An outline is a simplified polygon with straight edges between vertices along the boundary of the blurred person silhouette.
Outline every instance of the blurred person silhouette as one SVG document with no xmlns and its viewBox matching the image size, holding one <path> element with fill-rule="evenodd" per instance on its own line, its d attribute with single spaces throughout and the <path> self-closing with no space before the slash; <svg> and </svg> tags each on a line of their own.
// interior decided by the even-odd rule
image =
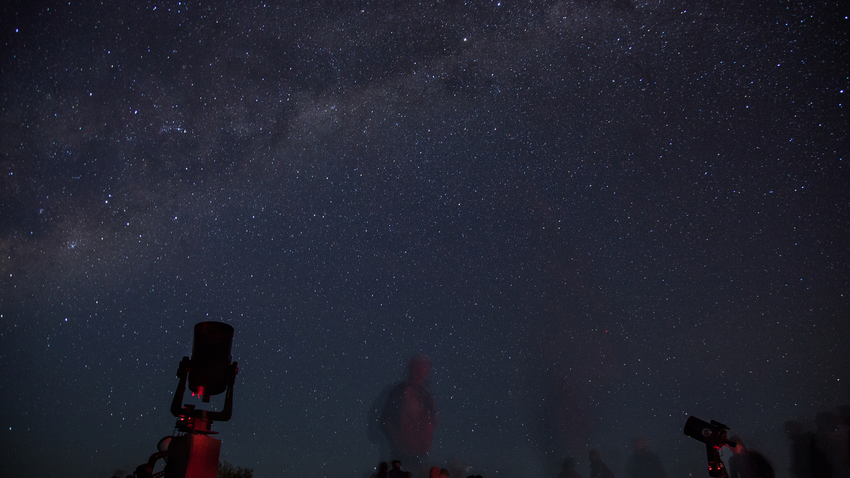
<svg viewBox="0 0 850 478">
<path fill-rule="evenodd" d="M 602 462 L 600 454 L 597 450 L 594 449 L 589 451 L 588 456 L 590 463 L 590 470 L 591 468 L 590 478 L 614 478 L 612 471 Z"/>
<path fill-rule="evenodd" d="M 805 431 L 803 426 L 800 422 L 791 420 L 784 423 L 784 430 L 790 443 L 789 458 L 789 471 L 794 478 L 813 478 L 811 469 L 810 448 L 811 434 Z"/>
<path fill-rule="evenodd" d="M 839 423 L 838 427 L 839 451 L 838 455 L 839 459 L 838 462 L 844 477 L 850 478 L 850 405 L 843 405 L 838 408 L 838 419 Z"/>
<path fill-rule="evenodd" d="M 580 474 L 575 470 L 576 462 L 572 457 L 569 457 L 564 460 L 563 464 L 562 469 L 557 476 L 557 478 L 582 478 Z"/>
<path fill-rule="evenodd" d="M 388 461 L 393 457 L 390 453 L 390 447 L 388 439 L 383 429 L 382 414 L 390 392 L 397 384 L 394 383 L 387 386 L 376 396 L 372 403 L 367 416 L 367 436 L 370 442 L 378 446 L 378 455 L 377 459 L 380 461 Z"/>
<path fill-rule="evenodd" d="M 465 477 L 471 471 L 471 466 L 465 465 L 459 459 L 455 457 L 451 457 L 448 462 L 446 467 L 451 476 L 458 477 Z"/>
<path fill-rule="evenodd" d="M 378 466 L 377 470 L 369 478 L 388 478 L 389 464 L 383 460 Z"/>
<path fill-rule="evenodd" d="M 626 467 L 626 478 L 667 478 L 663 466 L 659 457 L 652 451 L 648 441 L 645 437 L 633 437 L 633 452 L 628 461 Z"/>
<path fill-rule="evenodd" d="M 838 437 L 837 430 L 839 421 L 836 415 L 828 411 L 822 411 L 817 414 L 815 420 L 816 429 L 810 443 L 810 449 L 811 471 L 812 478 L 831 478 L 836 476 L 836 461 Z"/>
<path fill-rule="evenodd" d="M 401 470 L 401 460 L 393 460 L 391 463 L 391 468 L 387 473 L 388 478 L 409 478 L 413 475 L 409 472 Z"/>
<path fill-rule="evenodd" d="M 449 478 L 450 474 L 449 470 L 445 468 L 441 468 L 434 466 L 429 469 L 429 478 Z"/>
<path fill-rule="evenodd" d="M 739 436 L 734 436 L 729 439 L 736 444 L 732 449 L 733 454 L 728 461 L 728 470 L 729 478 L 775 478 L 774 468 L 770 463 L 762 454 L 757 451 L 747 449 L 742 440 Z"/>
<path fill-rule="evenodd" d="M 381 427 L 389 442 L 389 452 L 391 457 L 402 460 L 420 476 L 425 473 L 425 461 L 430 450 L 437 419 L 434 400 L 427 387 L 431 366 L 430 360 L 425 355 L 415 355 L 409 360 L 407 380 L 399 383 L 390 390 L 381 413 Z"/>
</svg>

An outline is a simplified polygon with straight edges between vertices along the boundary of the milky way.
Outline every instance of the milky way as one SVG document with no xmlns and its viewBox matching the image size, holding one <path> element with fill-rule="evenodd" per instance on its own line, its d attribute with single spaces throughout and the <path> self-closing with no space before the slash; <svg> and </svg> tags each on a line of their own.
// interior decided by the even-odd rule
<svg viewBox="0 0 850 478">
<path fill-rule="evenodd" d="M 262 476 L 364 476 L 383 458 L 367 436 L 368 411 L 381 390 L 402 378 L 408 357 L 424 353 L 434 363 L 430 387 L 440 415 L 430 459 L 441 467 L 452 458 L 484 476 L 555 476 L 564 457 L 575 456 L 581 475 L 588 476 L 587 451 L 596 447 L 617 476 L 622 476 L 633 436 L 646 436 L 672 476 L 705 474 L 704 448 L 681 432 L 688 414 L 723 422 L 773 460 L 778 476 L 789 476 L 783 421 L 796 419 L 810 426 L 815 413 L 848 404 L 850 394 L 846 339 L 850 335 L 847 104 L 850 23 L 836 2 L 810 7 L 791 3 L 741 8 L 721 2 L 502 2 L 429 2 L 148 3 L 96 5 L 32 2 L 2 7 L 0 186 L 0 434 L 5 476 L 108 476 L 117 469 L 132 472 L 174 428 L 169 408 L 181 357 L 191 353 L 193 324 L 218 319 L 235 327 L 233 357 L 239 364 L 232 421 L 213 425 L 222 441 L 222 459 Z"/>
</svg>

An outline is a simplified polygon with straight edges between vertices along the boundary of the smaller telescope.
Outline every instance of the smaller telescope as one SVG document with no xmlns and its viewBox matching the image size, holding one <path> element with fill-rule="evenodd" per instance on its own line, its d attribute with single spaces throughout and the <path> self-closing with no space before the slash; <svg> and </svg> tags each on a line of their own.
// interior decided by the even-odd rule
<svg viewBox="0 0 850 478">
<path fill-rule="evenodd" d="M 690 437 L 700 441 L 706 445 L 706 449 L 708 464 L 708 472 L 711 477 L 716 477 L 729 478 L 719 454 L 720 449 L 724 446 L 735 447 L 737 443 L 727 440 L 727 431 L 730 428 L 722 424 L 713 420 L 709 423 L 692 416 L 690 416 L 686 422 L 684 429 L 684 434 Z"/>
</svg>

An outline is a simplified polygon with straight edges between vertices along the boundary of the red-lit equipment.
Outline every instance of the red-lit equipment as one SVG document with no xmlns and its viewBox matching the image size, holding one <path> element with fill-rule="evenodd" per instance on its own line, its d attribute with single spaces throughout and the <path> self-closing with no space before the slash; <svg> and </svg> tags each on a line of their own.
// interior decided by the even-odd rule
<svg viewBox="0 0 850 478">
<path fill-rule="evenodd" d="M 178 420 L 176 426 L 179 434 L 170 438 L 166 445 L 166 449 L 152 455 L 147 463 L 139 466 L 134 474 L 136 478 L 216 478 L 221 441 L 209 436 L 218 433 L 211 430 L 212 421 L 228 421 L 232 415 L 233 389 L 238 368 L 236 362 L 231 362 L 231 349 L 234 333 L 234 328 L 225 323 L 209 321 L 196 324 L 194 328 L 194 338 L 191 358 L 183 356 L 176 375 L 180 379 L 171 406 L 171 412 Z M 194 404 L 182 404 L 187 383 L 192 395 L 196 395 L 206 404 L 212 396 L 226 392 L 223 409 L 217 412 L 198 409 Z M 153 474 L 154 463 L 160 458 L 166 459 L 165 470 Z M 163 448 L 164 438 L 158 448 Z"/>
<path fill-rule="evenodd" d="M 731 447 L 735 447 L 737 443 L 727 440 L 727 431 L 729 428 L 723 424 L 713 420 L 709 423 L 692 416 L 689 416 L 684 428 L 684 434 L 705 444 L 708 464 L 708 468 L 709 476 L 716 478 L 729 478 L 719 453 L 723 446 Z"/>
</svg>

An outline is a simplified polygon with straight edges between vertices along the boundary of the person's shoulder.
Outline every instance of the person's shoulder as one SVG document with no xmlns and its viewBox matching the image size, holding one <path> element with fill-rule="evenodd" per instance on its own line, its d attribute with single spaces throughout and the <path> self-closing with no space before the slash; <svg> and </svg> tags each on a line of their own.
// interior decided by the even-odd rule
<svg viewBox="0 0 850 478">
<path fill-rule="evenodd" d="M 768 459 L 764 455 L 759 452 L 755 451 L 749 451 L 748 455 L 751 461 L 757 465 L 761 470 L 773 469 L 772 465 Z"/>
</svg>

